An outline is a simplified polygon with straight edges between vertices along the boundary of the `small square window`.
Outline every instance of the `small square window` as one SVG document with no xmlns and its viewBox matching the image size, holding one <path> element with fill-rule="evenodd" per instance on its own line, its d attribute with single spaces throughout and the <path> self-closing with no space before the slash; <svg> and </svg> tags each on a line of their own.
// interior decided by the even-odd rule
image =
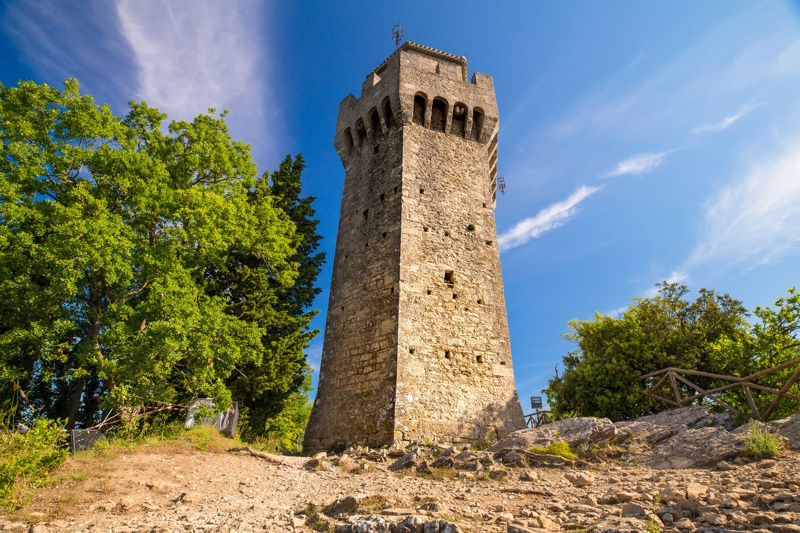
<svg viewBox="0 0 800 533">
<path fill-rule="evenodd" d="M 450 359 L 451 357 L 451 352 L 448 350 L 444 352 L 446 353 L 444 354 L 446 359 Z"/>
<path fill-rule="evenodd" d="M 457 294 L 453 293 L 455 294 L 452 295 L 453 299 L 457 299 Z"/>
<path fill-rule="evenodd" d="M 451 270 L 446 270 L 444 276 L 445 283 L 450 284 L 454 284 L 454 272 Z"/>
<path fill-rule="evenodd" d="M 383 202 L 385 198 L 385 194 L 381 194 L 380 197 L 380 201 Z"/>
<path fill-rule="evenodd" d="M 364 210 L 362 214 L 364 220 L 368 220 L 368 210 Z"/>
<path fill-rule="evenodd" d="M 432 293 L 432 291 L 431 290 L 427 290 L 427 295 L 431 295 Z"/>
<path fill-rule="evenodd" d="M 483 356 L 479 355 L 478 355 L 476 359 L 478 363 L 483 363 Z"/>
<path fill-rule="evenodd" d="M 444 236 L 450 236 L 450 232 L 448 231 L 444 231 Z"/>
<path fill-rule="evenodd" d="M 415 350 L 414 348 L 409 348 L 409 352 L 410 354 L 414 354 Z"/>
<path fill-rule="evenodd" d="M 486 242 L 485 240 L 485 244 L 488 246 L 492 246 L 493 242 L 491 240 L 487 240 Z"/>
<path fill-rule="evenodd" d="M 421 195 L 424 194 L 424 189 L 422 188 L 419 189 Z"/>
<path fill-rule="evenodd" d="M 397 193 L 398 188 L 396 187 L 394 187 L 394 193 Z"/>
<path fill-rule="evenodd" d="M 382 236 L 384 237 L 382 238 L 386 238 L 387 234 L 387 232 L 383 232 Z"/>
<path fill-rule="evenodd" d="M 424 232 L 428 232 L 429 230 L 429 228 L 424 226 L 423 229 Z"/>
</svg>

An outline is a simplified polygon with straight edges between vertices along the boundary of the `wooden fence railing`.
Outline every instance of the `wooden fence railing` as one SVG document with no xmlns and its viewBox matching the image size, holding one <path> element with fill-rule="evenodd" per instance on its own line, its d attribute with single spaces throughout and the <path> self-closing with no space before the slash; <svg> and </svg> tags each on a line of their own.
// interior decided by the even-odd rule
<svg viewBox="0 0 800 533">
<path fill-rule="evenodd" d="M 767 421 L 771 415 L 775 413 L 781 401 L 785 398 L 800 401 L 800 396 L 788 392 L 792 386 L 800 379 L 800 357 L 745 377 L 728 376 L 693 370 L 680 369 L 671 367 L 641 376 L 637 379 L 643 380 L 663 375 L 648 391 L 640 391 L 647 397 L 653 398 L 676 407 L 687 405 L 698 399 L 707 398 L 738 416 L 747 418 L 749 417 L 717 396 L 719 393 L 739 387 L 743 389 L 754 419 L 760 421 Z M 797 365 L 798 367 L 786 382 L 780 390 L 758 384 L 754 380 Z M 759 411 L 752 397 L 751 390 L 755 390 L 767 392 L 776 396 L 762 415 Z M 703 389 L 684 376 L 694 376 L 730 382 L 728 384 L 708 390 Z M 675 397 L 674 401 L 655 392 L 669 379 Z M 678 382 L 695 391 L 693 395 L 683 398 Z"/>
<path fill-rule="evenodd" d="M 552 423 L 555 419 L 552 412 L 545 410 L 541 411 L 537 410 L 536 412 L 526 415 L 525 415 L 526 426 L 531 428 L 535 428 L 545 424 Z"/>
</svg>

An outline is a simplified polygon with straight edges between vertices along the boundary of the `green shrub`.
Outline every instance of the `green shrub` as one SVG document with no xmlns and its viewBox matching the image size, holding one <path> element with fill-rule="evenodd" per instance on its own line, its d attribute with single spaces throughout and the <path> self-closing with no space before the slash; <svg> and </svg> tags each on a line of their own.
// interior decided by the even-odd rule
<svg viewBox="0 0 800 533">
<path fill-rule="evenodd" d="M 556 441 L 544 448 L 534 446 L 529 449 L 530 453 L 541 454 L 551 454 L 560 456 L 570 460 L 574 460 L 578 457 L 573 451 L 568 443 L 564 441 Z"/>
<path fill-rule="evenodd" d="M 26 434 L 5 431 L 0 434 L 0 506 L 12 510 L 29 502 L 32 497 L 32 490 L 50 483 L 52 473 L 61 466 L 66 459 L 67 449 L 60 446 L 66 441 L 66 434 L 63 430 L 63 422 L 58 420 L 38 419 Z"/>
<path fill-rule="evenodd" d="M 745 441 L 745 448 L 742 455 L 747 457 L 760 458 L 774 457 L 780 455 L 784 449 L 778 435 L 770 431 L 768 428 L 754 424 L 748 432 Z"/>
</svg>

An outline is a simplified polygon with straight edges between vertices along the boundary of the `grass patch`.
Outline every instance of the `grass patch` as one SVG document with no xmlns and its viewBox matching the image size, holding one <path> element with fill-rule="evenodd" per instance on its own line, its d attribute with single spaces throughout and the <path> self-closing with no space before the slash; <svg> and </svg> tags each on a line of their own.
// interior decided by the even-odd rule
<svg viewBox="0 0 800 533">
<path fill-rule="evenodd" d="M 424 471 L 417 472 L 415 476 L 435 481 L 447 480 L 456 478 L 458 473 L 455 468 L 434 468 L 432 467 Z"/>
<path fill-rule="evenodd" d="M 557 441 L 552 443 L 545 448 L 533 446 L 529 450 L 530 452 L 536 454 L 544 454 L 557 455 L 565 458 L 569 460 L 573 460 L 577 459 L 577 455 L 573 451 L 568 443 L 564 441 Z"/>
<path fill-rule="evenodd" d="M 0 433 L 0 506 L 12 511 L 29 503 L 35 490 L 53 482 L 52 475 L 66 460 L 67 450 L 61 446 L 66 439 L 62 424 L 58 421 L 41 419 L 36 421 L 28 432 L 24 434 L 4 431 Z"/>
<path fill-rule="evenodd" d="M 769 458 L 779 456 L 783 450 L 783 446 L 778 435 L 765 427 L 754 424 L 747 433 L 745 440 L 745 447 L 742 453 L 743 456 L 754 458 Z"/>
</svg>

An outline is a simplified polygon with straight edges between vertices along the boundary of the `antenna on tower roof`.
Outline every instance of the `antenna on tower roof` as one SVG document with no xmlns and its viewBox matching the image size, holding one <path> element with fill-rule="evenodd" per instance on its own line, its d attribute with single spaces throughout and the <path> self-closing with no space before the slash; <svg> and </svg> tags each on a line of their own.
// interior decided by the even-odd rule
<svg viewBox="0 0 800 533">
<path fill-rule="evenodd" d="M 393 26 L 392 37 L 394 41 L 397 48 L 398 48 L 403 40 L 403 29 L 405 28 L 398 23 Z"/>
</svg>

